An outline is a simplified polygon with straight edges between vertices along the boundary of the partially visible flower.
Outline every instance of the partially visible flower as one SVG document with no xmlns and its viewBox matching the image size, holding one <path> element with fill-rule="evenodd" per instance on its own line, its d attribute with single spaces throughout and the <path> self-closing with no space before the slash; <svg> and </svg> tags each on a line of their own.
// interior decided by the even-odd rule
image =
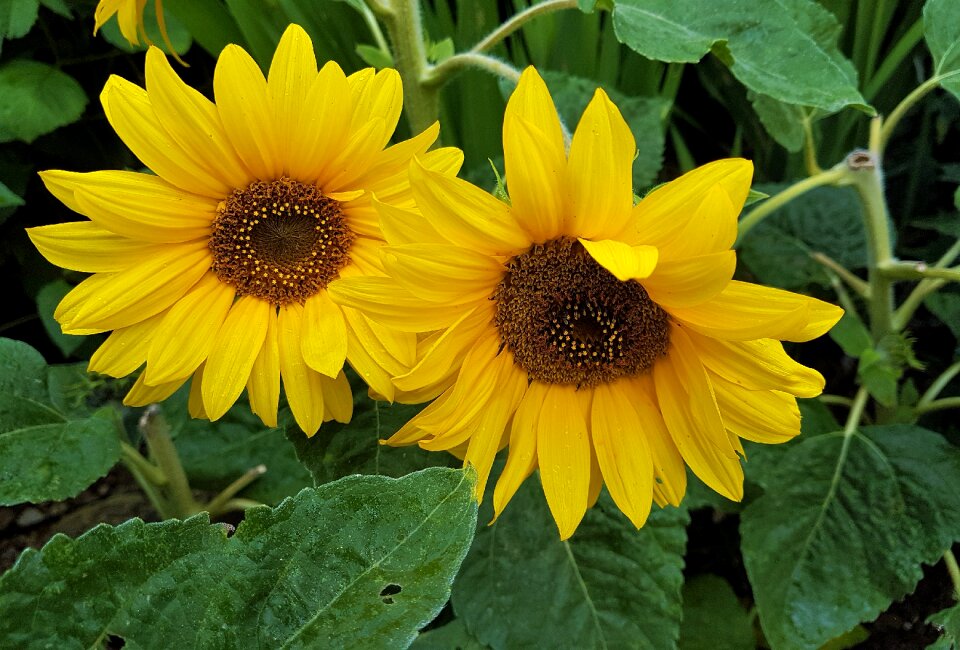
<svg viewBox="0 0 960 650">
<path fill-rule="evenodd" d="M 123 141 L 153 173 L 42 171 L 45 186 L 63 203 L 90 220 L 32 228 L 28 234 L 41 253 L 55 265 L 92 274 L 65 297 L 54 312 L 65 333 L 81 335 L 114 330 L 90 360 L 90 370 L 121 378 L 146 365 L 124 402 L 136 406 L 165 399 L 191 378 L 190 411 L 195 417 L 220 418 L 246 388 L 252 410 L 269 426 L 276 426 L 281 381 L 296 422 L 310 436 L 327 420 L 349 421 L 353 397 L 342 368 L 346 359 L 379 396 L 393 398 L 391 375 L 402 373 L 415 362 L 416 335 L 395 333 L 331 299 L 327 289 L 342 276 L 383 275 L 377 249 L 384 243 L 370 193 L 397 206 L 414 207 L 406 170 L 415 155 L 439 174 L 456 174 L 463 156 L 456 148 L 427 151 L 440 132 L 437 123 L 412 139 L 385 148 L 401 115 L 402 87 L 396 71 L 365 69 L 347 77 L 335 62 L 318 70 L 311 41 L 301 28 L 292 24 L 281 39 L 266 80 L 252 57 L 236 45 L 227 46 L 219 58 L 214 75 L 215 104 L 184 83 L 156 47 L 146 53 L 146 89 L 112 76 L 100 96 L 108 119 Z"/>
<path fill-rule="evenodd" d="M 147 0 L 100 0 L 95 10 L 95 20 L 94 35 L 112 16 L 117 15 L 118 24 L 122 35 L 131 45 L 139 45 L 141 36 L 146 44 L 152 44 L 145 31 L 143 15 Z M 160 32 L 169 53 L 182 65 L 186 65 L 175 51 L 169 38 L 163 11 L 163 0 L 155 0 L 156 17 Z"/>
<path fill-rule="evenodd" d="M 463 180 L 435 173 L 418 160 L 411 165 L 411 186 L 420 213 L 380 204 L 382 226 L 390 244 L 381 250 L 389 278 L 347 278 L 330 289 L 335 298 L 394 328 L 423 334 L 418 365 L 394 383 L 418 400 L 438 398 L 386 442 L 454 452 L 479 471 L 477 498 L 481 498 L 497 451 L 509 445 L 509 455 L 492 497 L 497 517 L 522 483 L 538 467 L 545 495 L 562 538 L 570 537 L 605 483 L 614 501 L 637 527 L 643 526 L 653 502 L 678 505 L 686 490 L 686 465 L 710 487 L 734 501 L 743 498 L 740 438 L 766 443 L 784 442 L 801 432 L 796 397 L 816 397 L 825 386 L 821 374 L 790 359 L 779 341 L 806 341 L 825 333 L 843 314 L 840 308 L 805 296 L 733 280 L 738 215 L 750 189 L 752 164 L 739 158 L 710 163 L 654 190 L 634 207 L 631 181 L 635 139 L 617 108 L 599 89 L 582 116 L 567 154 L 558 115 L 545 84 L 533 68 L 526 69 L 507 105 L 503 139 L 510 206 Z"/>
</svg>

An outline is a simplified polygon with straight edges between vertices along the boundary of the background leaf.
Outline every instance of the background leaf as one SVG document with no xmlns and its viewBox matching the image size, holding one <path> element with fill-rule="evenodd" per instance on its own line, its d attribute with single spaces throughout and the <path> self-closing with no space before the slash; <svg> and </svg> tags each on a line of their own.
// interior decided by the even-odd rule
<svg viewBox="0 0 960 650">
<path fill-rule="evenodd" d="M 30 143 L 38 137 L 79 119 L 87 103 L 87 98 L 82 88 L 72 77 L 49 65 L 35 61 L 20 59 L 7 63 L 0 68 L 0 142 L 19 140 Z"/>
<path fill-rule="evenodd" d="M 5 647 L 42 644 L 57 647 L 96 646 L 109 634 L 122 637 L 132 647 L 402 647 L 410 643 L 420 627 L 435 617 L 446 601 L 452 580 L 469 546 L 477 520 L 471 473 L 435 468 L 397 480 L 380 477 L 352 477 L 315 489 L 307 489 L 274 509 L 252 508 L 231 538 L 222 526 L 209 524 L 206 515 L 148 525 L 136 519 L 116 527 L 101 525 L 76 540 L 58 535 L 40 551 L 26 550 L 15 567 L 0 579 L 0 638 Z"/>
<path fill-rule="evenodd" d="M 491 648 L 546 647 L 592 648 L 599 647 L 669 648 L 675 645 L 679 633 L 681 572 L 686 539 L 687 511 L 655 508 L 644 528 L 637 532 L 604 491 L 595 507 L 589 511 L 572 539 L 560 542 L 556 526 L 549 512 L 538 480 L 530 478 L 521 487 L 495 525 L 481 528 L 453 589 L 452 606 L 471 634 Z M 489 494 L 479 520 L 485 524 L 492 516 Z"/>
<path fill-rule="evenodd" d="M 687 581 L 683 587 L 683 621 L 681 626 L 679 646 L 680 650 L 714 650 L 721 648 L 728 650 L 753 650 L 756 646 L 750 616 L 740 603 L 729 584 L 720 577 L 713 575 L 701 575 Z"/>
<path fill-rule="evenodd" d="M 764 631 L 773 648 L 815 648 L 884 610 L 891 602 L 912 590 L 922 575 L 920 564 L 934 562 L 960 535 L 960 452 L 937 434 L 915 426 L 867 426 L 847 438 L 839 433 L 814 437 L 792 446 L 767 483 L 767 492 L 743 511 L 741 527 L 742 549 Z"/>
<path fill-rule="evenodd" d="M 841 28 L 831 13 L 811 0 L 758 0 L 749 4 L 733 0 L 716 0 L 706 3 L 695 0 L 617 0 L 613 15 L 617 38 L 640 54 L 659 61 L 696 63 L 711 50 L 727 65 L 734 76 L 750 90 L 790 104 L 816 107 L 832 113 L 848 106 L 870 110 L 857 88 L 856 71 L 835 45 Z"/>
<path fill-rule="evenodd" d="M 934 75 L 943 75 L 960 71 L 960 5 L 952 0 L 928 0 L 924 6 L 923 15 L 925 39 L 934 59 L 935 65 Z M 942 86 L 960 99 L 960 74 L 942 82 Z"/>
<path fill-rule="evenodd" d="M 25 343 L 0 338 L 0 505 L 63 499 L 73 496 L 107 473 L 119 458 L 120 449 L 115 426 L 107 412 L 77 420 L 71 419 L 51 404 L 47 384 L 47 368 L 42 356 Z"/>
<path fill-rule="evenodd" d="M 0 51 L 5 39 L 13 39 L 23 37 L 30 31 L 38 16 L 39 0 L 0 0 Z"/>
</svg>

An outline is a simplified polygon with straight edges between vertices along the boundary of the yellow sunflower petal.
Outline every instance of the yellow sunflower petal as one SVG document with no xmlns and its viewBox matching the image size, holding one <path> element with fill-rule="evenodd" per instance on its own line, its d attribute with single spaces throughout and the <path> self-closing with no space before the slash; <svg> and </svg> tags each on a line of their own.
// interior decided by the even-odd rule
<svg viewBox="0 0 960 650">
<path fill-rule="evenodd" d="M 458 304 L 478 301 L 490 297 L 505 273 L 505 267 L 496 259 L 465 247 L 442 244 L 410 244 L 401 246 L 383 247 L 380 251 L 384 266 L 389 276 L 401 284 L 415 296 L 436 303 Z"/>
<path fill-rule="evenodd" d="M 275 308 L 270 303 L 253 296 L 244 296 L 235 302 L 216 336 L 216 340 L 207 359 L 202 386 L 202 393 L 205 410 L 209 418 L 215 421 L 225 414 L 241 394 L 251 375 L 252 368 L 263 346 L 268 326 L 268 312 Z"/>
<path fill-rule="evenodd" d="M 378 195 L 385 191 L 390 192 L 392 186 L 398 179 L 409 186 L 407 175 L 410 162 L 415 156 L 423 156 L 439 136 L 440 126 L 439 122 L 435 122 L 418 135 L 393 145 L 384 150 L 376 156 L 376 161 L 363 174 L 359 182 L 361 186 Z"/>
<path fill-rule="evenodd" d="M 145 90 L 135 84 L 111 75 L 101 94 L 101 100 L 108 120 L 119 137 L 144 165 L 174 186 L 192 193 L 213 198 L 222 198 L 233 189 L 218 176 L 212 174 L 190 156 L 165 129 L 157 117 Z"/>
<path fill-rule="evenodd" d="M 549 508 L 558 526 L 561 540 L 565 540 L 573 534 L 587 510 L 590 485 L 591 462 L 590 440 L 582 407 L 573 387 L 552 385 L 547 388 L 537 423 L 537 451 L 542 485 Z"/>
<path fill-rule="evenodd" d="M 239 158 L 224 129 L 216 108 L 206 97 L 183 82 L 174 71 L 164 54 L 157 47 L 150 47 L 146 57 L 146 87 L 150 104 L 157 119 L 173 140 L 177 142 L 185 157 L 204 168 L 208 175 L 219 180 L 225 185 L 232 188 L 246 187 L 254 178 Z"/>
<path fill-rule="evenodd" d="M 332 301 L 326 291 L 322 291 L 306 300 L 304 305 L 303 336 L 301 350 L 305 363 L 315 371 L 332 378 L 336 377 L 342 370 L 347 352 L 347 343 L 346 324 L 340 307 Z"/>
<path fill-rule="evenodd" d="M 785 442 L 801 433 L 801 416 L 795 397 L 782 392 L 769 390 L 749 390 L 726 380 L 716 375 L 712 375 L 711 379 L 724 424 L 728 430 L 741 438 L 761 443 L 775 444 Z"/>
<path fill-rule="evenodd" d="M 620 280 L 643 279 L 649 277 L 656 267 L 658 262 L 658 252 L 655 247 L 643 245 L 631 246 L 622 242 L 613 240 L 603 240 L 593 241 L 579 237 L 580 242 L 595 261 L 609 271 Z"/>
<path fill-rule="evenodd" d="M 324 396 L 325 420 L 333 419 L 341 423 L 349 423 L 352 417 L 353 407 L 353 398 L 349 383 L 343 370 L 335 378 L 321 377 L 321 388 Z"/>
<path fill-rule="evenodd" d="M 815 397 L 823 391 L 825 381 L 820 373 L 793 360 L 786 354 L 781 343 L 772 339 L 762 339 L 741 342 L 725 341 L 701 335 L 691 331 L 689 337 L 697 349 L 697 354 L 707 368 L 727 380 L 751 390 L 777 390 L 789 393 L 798 397 L 809 398 Z"/>
<path fill-rule="evenodd" d="M 239 156 L 257 179 L 270 181 L 279 177 L 283 168 L 275 125 L 275 118 L 267 91 L 267 84 L 257 63 L 239 46 L 231 44 L 225 47 L 219 57 L 215 68 L 213 84 L 216 104 L 223 126 Z"/>
<path fill-rule="evenodd" d="M 300 110 L 296 136 L 287 142 L 289 158 L 283 162 L 292 177 L 303 182 L 313 183 L 319 178 L 325 163 L 340 149 L 348 134 L 347 126 L 350 120 L 351 102 L 343 100 L 350 93 L 346 78 L 339 65 L 332 61 L 325 64 L 310 84 L 304 104 L 307 110 Z"/>
<path fill-rule="evenodd" d="M 571 203 L 568 218 L 570 231 L 588 239 L 608 239 L 621 232 L 630 218 L 633 201 L 632 178 L 632 165 L 636 152 L 635 138 L 617 108 L 600 88 L 596 93 L 584 112 L 572 139 L 566 178 Z"/>
<path fill-rule="evenodd" d="M 61 321 L 65 332 L 88 329 L 116 329 L 131 325 L 166 309 L 182 296 L 206 273 L 210 265 L 210 253 L 204 242 L 169 247 L 163 253 L 146 260 L 141 264 L 122 272 L 111 274 L 79 308 L 69 322 Z"/>
<path fill-rule="evenodd" d="M 142 14 L 145 3 L 141 0 L 134 1 L 129 0 L 120 4 L 117 14 L 117 18 L 121 33 L 128 42 L 134 45 L 139 45 L 139 34 L 145 34 Z"/>
<path fill-rule="evenodd" d="M 380 223 L 383 235 L 388 243 L 394 245 L 419 243 L 442 244 L 450 244 L 448 240 L 440 235 L 432 225 L 417 211 L 400 208 L 380 201 L 373 197 L 372 204 L 380 218 Z"/>
<path fill-rule="evenodd" d="M 235 292 L 233 288 L 221 282 L 214 273 L 209 272 L 170 308 L 160 325 L 154 331 L 147 356 L 147 368 L 144 373 L 146 383 L 153 385 L 169 382 L 190 375 L 206 359 L 212 348 L 217 335 L 233 303 Z"/>
<path fill-rule="evenodd" d="M 141 407 L 160 402 L 165 400 L 175 393 L 179 388 L 185 384 L 189 377 L 176 380 L 169 383 L 153 386 L 147 385 L 144 381 L 143 375 L 141 375 L 127 394 L 123 401 L 124 405 L 132 407 Z"/>
<path fill-rule="evenodd" d="M 188 400 L 188 411 L 191 417 L 197 419 L 208 419 L 203 403 L 202 396 L 202 379 L 205 364 L 201 363 L 192 376 Z"/>
<path fill-rule="evenodd" d="M 211 224 L 216 215 L 216 201 L 184 192 L 172 186 L 162 179 L 148 174 L 120 171 L 103 171 L 79 173 L 54 170 L 39 173 L 47 188 L 71 209 L 90 218 L 97 226 L 123 236 L 148 242 L 165 243 L 184 242 L 209 236 Z"/>
<path fill-rule="evenodd" d="M 493 522 L 498 518 L 521 485 L 537 467 L 537 430 L 540 413 L 545 397 L 547 385 L 534 381 L 528 387 L 514 414 L 510 432 L 509 451 L 506 463 L 495 487 L 493 499 L 494 513 Z"/>
<path fill-rule="evenodd" d="M 669 354 L 654 366 L 654 377 L 657 397 L 668 429 L 673 440 L 687 464 L 704 483 L 727 498 L 738 501 L 743 497 L 743 474 L 739 459 L 726 434 L 714 393 L 706 372 L 696 355 L 696 350 L 681 328 L 672 327 Z"/>
<path fill-rule="evenodd" d="M 749 191 L 753 170 L 752 162 L 741 159 L 722 159 L 699 167 L 670 182 L 655 189 L 642 199 L 633 210 L 633 215 L 624 232 L 629 241 L 637 241 L 661 247 L 669 247 L 685 232 L 689 221 L 711 218 L 712 214 L 703 212 L 699 208 L 711 205 L 703 203 L 717 185 L 727 196 L 735 212 L 739 213 Z M 704 229 L 705 234 L 712 233 L 716 229 L 723 230 L 722 226 L 710 226 Z M 716 218 L 727 219 L 726 206 L 723 211 Z"/>
<path fill-rule="evenodd" d="M 307 103 L 307 96 L 313 81 L 318 77 L 317 64 L 312 42 L 308 34 L 299 25 L 291 24 L 285 30 L 278 44 L 269 70 L 267 82 L 267 92 L 274 117 L 278 154 L 285 173 L 293 173 L 289 161 L 293 158 L 290 154 L 301 134 L 300 125 L 306 118 L 306 114 L 317 108 Z"/>
<path fill-rule="evenodd" d="M 370 317 L 384 324 L 405 332 L 426 332 L 445 328 L 455 322 L 463 313 L 463 307 L 429 303 L 418 298 L 393 279 L 379 277 L 351 277 L 338 279 L 329 285 L 328 290 L 332 299 L 342 306 L 361 310 Z"/>
<path fill-rule="evenodd" d="M 407 372 L 415 361 L 416 347 L 416 338 L 413 334 L 398 332 L 391 332 L 367 318 L 362 312 L 349 308 L 344 308 L 343 313 L 348 329 L 377 364 L 392 376 Z M 348 355 L 351 350 L 348 343 Z"/>
<path fill-rule="evenodd" d="M 304 361 L 301 350 L 303 308 L 296 302 L 280 308 L 278 323 L 279 353 L 280 369 L 285 393 L 295 420 L 300 428 L 309 437 L 315 434 L 323 422 L 324 413 L 323 376 L 309 368 Z"/>
<path fill-rule="evenodd" d="M 782 290 L 734 280 L 716 297 L 704 303 L 688 308 L 670 308 L 670 313 L 694 330 L 704 335 L 727 340 L 749 340 L 763 338 L 773 338 L 798 342 L 808 341 L 825 333 L 839 320 L 843 313 L 841 308 L 816 299 Z"/>
<path fill-rule="evenodd" d="M 603 478 L 613 500 L 637 528 L 642 527 L 650 513 L 652 503 L 653 481 L 653 461 L 642 422 L 631 405 L 632 396 L 625 392 L 621 383 L 614 383 L 598 385 L 594 390 L 591 412 L 591 429 L 595 452 Z"/>
<path fill-rule="evenodd" d="M 353 189 L 357 180 L 373 162 L 392 132 L 386 121 L 381 118 L 373 118 L 358 130 L 350 135 L 341 149 L 328 160 L 321 173 L 318 182 L 326 192 L 335 192 Z"/>
<path fill-rule="evenodd" d="M 651 275 L 642 283 L 651 298 L 657 303 L 665 307 L 690 307 L 703 303 L 720 294 L 732 279 L 736 265 L 736 255 L 733 250 L 671 261 L 661 261 Z"/>
<path fill-rule="evenodd" d="M 498 357 L 494 368 L 497 392 L 488 402 L 470 436 L 470 441 L 463 461 L 473 466 L 477 472 L 477 481 L 475 492 L 478 502 L 482 501 L 491 469 L 506 427 L 517 408 L 527 388 L 527 374 L 515 366 L 510 355 L 503 354 Z"/>
<path fill-rule="evenodd" d="M 400 391 L 412 391 L 435 384 L 449 375 L 450 369 L 459 368 L 469 349 L 477 339 L 482 328 L 487 328 L 493 317 L 488 307 L 479 306 L 464 313 L 458 320 L 430 341 L 429 345 L 422 350 L 418 344 L 417 363 L 410 371 L 395 378 L 394 384 Z"/>
<path fill-rule="evenodd" d="M 89 371 L 116 377 L 126 377 L 146 362 L 151 337 L 167 312 L 163 312 L 154 316 L 124 328 L 118 329 L 112 332 L 91 357 L 88 367 Z"/>
<path fill-rule="evenodd" d="M 70 328 L 69 324 L 79 312 L 104 286 L 108 285 L 117 274 L 100 273 L 92 275 L 82 281 L 67 293 L 54 310 L 54 319 L 61 324 L 61 328 L 65 333 L 76 334 L 88 334 L 102 332 L 111 328 L 98 328 L 94 327 L 84 328 Z"/>
<path fill-rule="evenodd" d="M 537 71 L 533 66 L 528 66 L 521 74 L 520 79 L 507 104 L 504 117 L 504 123 L 511 122 L 518 118 L 536 126 L 543 132 L 546 142 L 542 145 L 555 150 L 559 145 L 560 150 L 564 151 L 564 140 L 563 131 L 556 108 L 546 85 Z"/>
<path fill-rule="evenodd" d="M 566 156 L 562 139 L 551 139 L 541 129 L 518 116 L 509 120 L 510 111 L 509 106 L 503 129 L 503 141 L 506 178 L 513 214 L 517 215 L 517 220 L 535 242 L 542 243 L 561 234 L 565 213 L 564 173 L 566 168 Z M 510 101 L 517 95 L 516 91 Z"/>
<path fill-rule="evenodd" d="M 722 185 L 718 184 L 710 188 L 700 204 L 689 216 L 685 224 L 671 240 L 662 243 L 661 254 L 663 258 L 671 260 L 704 255 L 729 250 L 737 238 L 739 207 L 735 207 L 729 195 Z"/>
<path fill-rule="evenodd" d="M 686 466 L 680 453 L 671 437 L 656 400 L 654 383 L 648 374 L 637 378 L 625 380 L 629 387 L 629 397 L 639 419 L 640 428 L 651 452 L 653 463 L 655 479 L 653 486 L 654 499 L 661 507 L 667 504 L 679 506 L 685 493 L 687 482 Z"/>
<path fill-rule="evenodd" d="M 279 356 L 277 314 L 275 309 L 269 309 L 266 314 L 267 328 L 263 344 L 251 369 L 247 384 L 248 397 L 252 412 L 258 416 L 265 425 L 272 428 L 277 426 L 277 415 L 281 384 L 280 379 L 280 365 Z"/>
<path fill-rule="evenodd" d="M 532 241 L 511 215 L 509 206 L 477 187 L 459 178 L 451 177 L 427 168 L 418 159 L 410 166 L 410 182 L 419 208 L 438 232 L 452 242 L 487 254 L 504 254 L 518 252 L 528 247 Z"/>
<path fill-rule="evenodd" d="M 390 67 L 372 74 L 356 74 L 349 77 L 353 108 L 351 130 L 355 131 L 361 129 L 363 124 L 370 120 L 382 118 L 385 122 L 387 136 L 380 141 L 377 148 L 383 149 L 397 125 L 402 108 L 402 84 L 399 73 Z"/>
<path fill-rule="evenodd" d="M 26 229 L 31 241 L 48 261 L 63 268 L 89 273 L 122 271 L 137 263 L 142 259 L 156 254 L 163 249 L 161 245 L 140 241 L 117 235 L 89 221 L 56 224 Z"/>
<path fill-rule="evenodd" d="M 117 13 L 122 5 L 130 0 L 100 0 L 95 9 L 94 15 L 95 23 L 93 35 L 96 35 L 99 29 L 112 17 Z"/>
</svg>

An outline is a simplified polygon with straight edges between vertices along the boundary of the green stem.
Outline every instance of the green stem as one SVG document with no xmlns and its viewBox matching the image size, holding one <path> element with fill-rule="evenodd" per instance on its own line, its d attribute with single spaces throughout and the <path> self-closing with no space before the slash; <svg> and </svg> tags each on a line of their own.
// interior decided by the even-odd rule
<svg viewBox="0 0 960 650">
<path fill-rule="evenodd" d="M 888 212 L 883 188 L 879 157 L 876 152 L 854 152 L 847 157 L 847 164 L 851 178 L 862 202 L 867 238 L 869 266 L 868 271 L 868 282 L 870 286 L 869 314 L 872 337 L 875 343 L 879 343 L 887 334 L 894 330 L 893 323 L 894 304 L 891 280 L 879 270 L 893 261 Z"/>
<path fill-rule="evenodd" d="M 419 0 L 386 0 L 383 4 L 376 2 L 368 2 L 368 6 L 378 15 L 385 25 L 391 42 L 394 62 L 403 82 L 404 90 L 404 104 L 409 124 L 412 132 L 418 134 L 438 120 L 439 112 L 439 89 L 422 83 L 422 79 L 429 66 L 427 58 L 420 12 Z"/>
<path fill-rule="evenodd" d="M 121 457 L 127 463 L 135 466 L 138 471 L 152 484 L 156 486 L 163 486 L 167 484 L 168 480 L 165 474 L 155 465 L 151 463 L 145 458 L 131 445 L 121 440 Z"/>
<path fill-rule="evenodd" d="M 824 404 L 842 406 L 849 408 L 854 404 L 852 399 L 844 396 L 829 394 L 820 394 L 817 399 Z"/>
<path fill-rule="evenodd" d="M 525 24 L 536 17 L 559 11 L 578 7 L 578 0 L 545 0 L 547 1 L 535 4 L 516 14 L 498 27 L 476 44 L 469 52 L 476 53 L 484 52 L 494 47 L 519 29 Z"/>
<path fill-rule="evenodd" d="M 870 287 L 868 283 L 825 254 L 817 252 L 811 254 L 811 258 L 834 273 L 840 278 L 861 297 L 865 299 L 869 299 L 870 293 Z"/>
<path fill-rule="evenodd" d="M 264 474 L 267 470 L 266 466 L 261 464 L 249 470 L 234 481 L 212 499 L 203 509 L 207 510 L 212 517 L 222 514 L 226 510 L 229 503 L 238 493 L 258 478 Z"/>
<path fill-rule="evenodd" d="M 804 113 L 801 122 L 804 133 L 804 159 L 805 165 L 808 175 L 815 176 L 824 172 L 817 161 L 816 150 L 816 143 L 814 137 L 811 118 L 809 114 Z"/>
<path fill-rule="evenodd" d="M 954 597 L 956 600 L 960 600 L 960 568 L 954 555 L 951 549 L 947 549 L 943 555 L 946 567 L 954 587 Z"/>
<path fill-rule="evenodd" d="M 675 101 L 683 75 L 685 64 L 681 63 L 669 63 L 666 67 L 662 85 L 659 93 L 660 97 L 669 100 L 672 106 Z M 667 116 L 663 118 L 666 120 Z"/>
<path fill-rule="evenodd" d="M 168 505 L 167 501 L 154 484 L 143 472 L 141 467 L 132 461 L 125 455 L 121 453 L 121 461 L 130 473 L 161 519 L 168 519 L 175 516 Z"/>
<path fill-rule="evenodd" d="M 901 261 L 897 262 L 890 262 L 878 270 L 891 279 L 914 280 L 920 280 L 930 278 L 956 282 L 960 281 L 960 267 L 946 268 L 928 267 L 926 263 L 917 261 Z"/>
<path fill-rule="evenodd" d="M 169 427 L 157 406 L 153 405 L 146 409 L 139 423 L 139 427 L 148 446 L 152 458 L 160 470 L 166 476 L 168 483 L 163 487 L 173 517 L 182 519 L 199 512 L 201 508 L 194 498 L 177 452 L 170 436 Z"/>
<path fill-rule="evenodd" d="M 924 407 L 933 401 L 942 391 L 960 372 L 960 361 L 956 361 L 939 375 L 925 392 L 918 402 L 917 407 Z"/>
<path fill-rule="evenodd" d="M 925 279 L 918 284 L 898 308 L 894 316 L 894 327 L 898 331 L 904 328 L 922 303 L 926 296 L 938 290 L 947 283 L 945 279 Z M 953 263 L 960 254 L 960 240 L 957 240 L 945 254 L 935 263 L 934 268 L 943 268 Z"/>
<path fill-rule="evenodd" d="M 831 169 L 799 181 L 788 187 L 779 193 L 761 203 L 739 222 L 739 234 L 736 246 L 740 243 L 746 234 L 759 223 L 772 213 L 787 203 L 813 189 L 827 185 L 843 185 L 847 175 L 847 170 L 840 165 Z"/>
<path fill-rule="evenodd" d="M 853 400 L 843 432 L 844 437 L 848 438 L 854 434 L 862 419 L 869 395 L 868 391 L 864 387 L 860 387 Z"/>
<path fill-rule="evenodd" d="M 910 109 L 929 93 L 938 87 L 943 81 L 960 74 L 960 70 L 956 70 L 932 77 L 921 84 L 909 94 L 897 105 L 884 122 L 881 135 L 880 152 L 884 149 L 897 125 Z"/>
<path fill-rule="evenodd" d="M 918 405 L 915 409 L 915 414 L 920 415 L 942 410 L 960 408 L 960 397 L 948 397 L 941 399 L 932 401 L 922 406 Z"/>
<path fill-rule="evenodd" d="M 439 88 L 453 75 L 458 71 L 467 67 L 472 67 L 484 70 L 515 83 L 519 82 L 520 72 L 509 64 L 495 57 L 483 54 L 471 52 L 465 52 L 451 56 L 438 65 L 430 68 L 426 71 L 422 79 L 423 87 L 434 88 Z"/>
</svg>

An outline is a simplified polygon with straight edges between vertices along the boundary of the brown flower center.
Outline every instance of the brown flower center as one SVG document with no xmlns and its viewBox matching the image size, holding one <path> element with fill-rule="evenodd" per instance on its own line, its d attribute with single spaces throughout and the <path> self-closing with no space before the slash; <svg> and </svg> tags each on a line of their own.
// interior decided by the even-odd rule
<svg viewBox="0 0 960 650">
<path fill-rule="evenodd" d="M 665 355 L 669 342 L 669 317 L 648 295 L 637 281 L 621 282 L 596 262 L 576 240 L 564 237 L 531 248 L 507 262 L 507 270 L 492 297 L 496 304 L 495 322 L 503 344 L 514 354 L 515 361 L 533 379 L 547 383 L 590 387 L 626 376 L 638 375 L 650 369 L 657 359 Z"/>
<path fill-rule="evenodd" d="M 348 226 L 339 202 L 324 195 L 319 188 L 284 177 L 272 182 L 256 181 L 244 189 L 235 191 L 219 205 L 209 244 L 214 259 L 212 269 L 220 280 L 235 287 L 238 296 L 253 295 L 280 305 L 292 302 L 302 302 L 328 285 L 349 262 L 349 251 L 354 235 Z"/>
</svg>

